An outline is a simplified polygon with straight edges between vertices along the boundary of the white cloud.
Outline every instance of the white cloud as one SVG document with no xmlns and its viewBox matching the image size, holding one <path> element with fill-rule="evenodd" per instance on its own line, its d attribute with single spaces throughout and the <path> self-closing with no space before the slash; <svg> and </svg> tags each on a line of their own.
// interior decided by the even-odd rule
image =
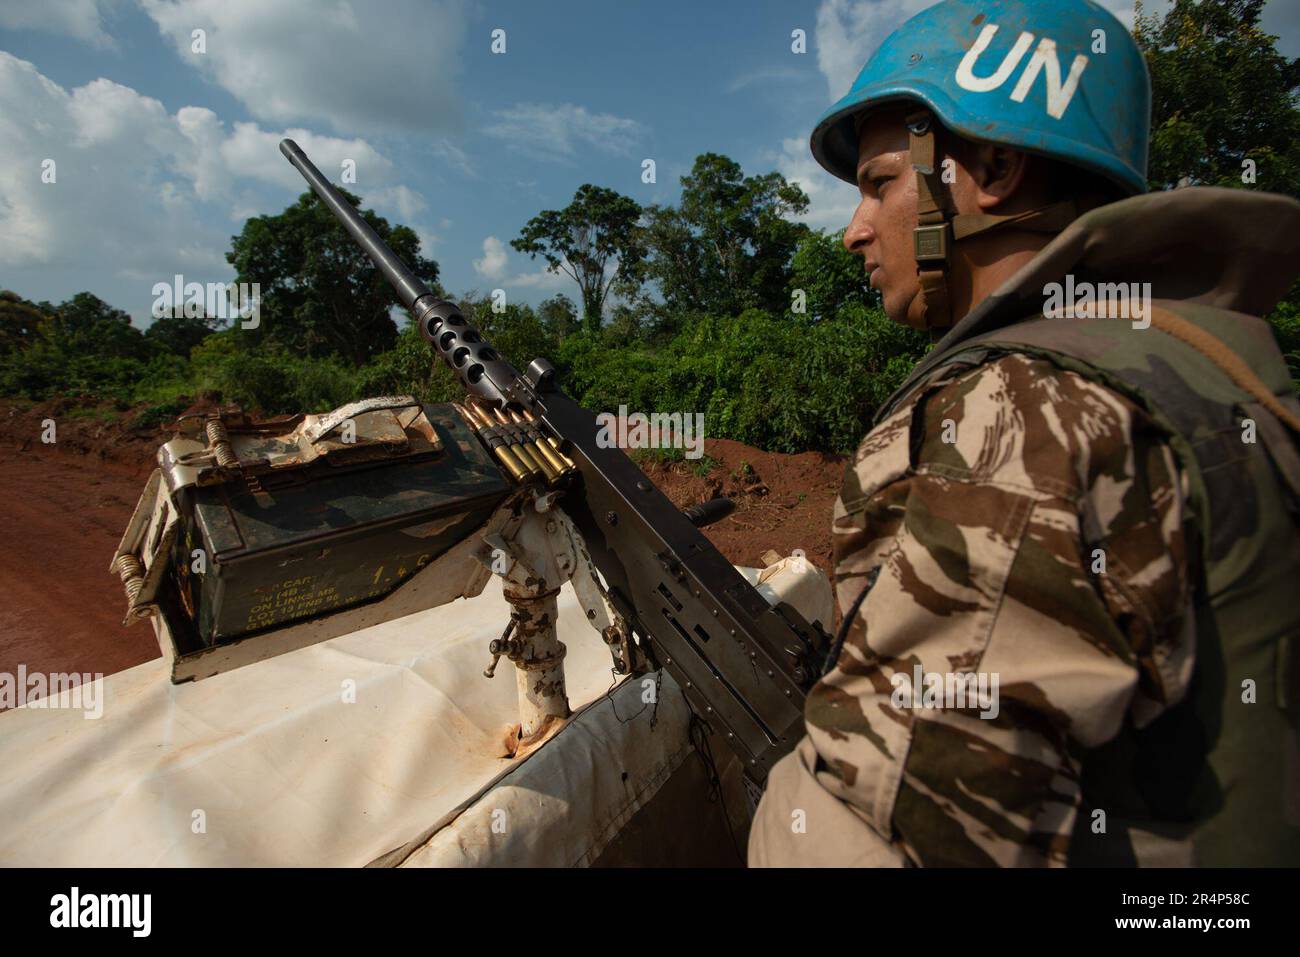
<svg viewBox="0 0 1300 957">
<path fill-rule="evenodd" d="M 439 162 L 440 166 L 453 168 L 467 178 L 478 179 L 478 171 L 463 150 L 446 140 L 440 140 L 434 142 L 430 147 L 430 152 Z"/>
<path fill-rule="evenodd" d="M 532 272 L 520 273 L 499 284 L 507 289 L 522 288 L 535 289 L 542 293 L 564 292 L 573 300 L 580 301 L 581 295 L 576 282 L 569 273 L 563 269 L 552 271 L 543 263 Z M 603 276 L 607 283 L 619 269 L 619 261 L 615 258 L 606 262 Z M 606 309 L 611 308 L 617 300 L 611 291 L 606 301 Z M 562 265 L 569 267 L 567 260 Z"/>
<path fill-rule="evenodd" d="M 404 185 L 397 185 L 378 190 L 372 190 L 366 194 L 365 199 L 376 206 L 394 209 L 404 221 L 412 220 L 427 208 L 427 204 L 422 194 Z"/>
<path fill-rule="evenodd" d="M 276 208 L 307 187 L 277 150 L 282 133 L 239 122 L 229 131 L 211 109 L 185 106 L 172 115 L 157 100 L 102 78 L 69 91 L 48 79 L 30 63 L 0 51 L 0 180 L 0 266 L 13 269 L 96 271 L 141 281 L 141 300 L 117 303 L 139 318 L 147 314 L 149 285 L 180 272 L 202 282 L 227 279 L 232 271 L 223 258 L 231 234 L 230 221 Z M 392 180 L 393 164 L 362 139 L 342 139 L 295 128 L 287 131 L 336 183 L 344 157 L 357 161 L 357 184 L 348 188 L 409 223 L 426 205 L 418 192 Z M 54 160 L 55 183 L 42 183 L 42 163 Z M 432 233 L 412 223 L 421 239 L 432 240 Z"/>
<path fill-rule="evenodd" d="M 226 168 L 236 174 L 298 191 L 307 190 L 306 184 L 297 171 L 279 152 L 278 144 L 282 138 L 288 137 L 298 144 L 327 178 L 351 192 L 361 194 L 370 201 L 372 189 L 389 180 L 393 171 L 392 164 L 365 141 L 357 138 L 344 139 L 318 134 L 299 128 L 278 132 L 263 129 L 252 123 L 236 122 L 233 133 L 221 144 L 221 156 Z M 355 163 L 356 183 L 344 183 L 341 178 L 346 160 Z"/>
<path fill-rule="evenodd" d="M 800 80 L 805 76 L 804 72 L 790 67 L 767 67 L 737 76 L 726 87 L 726 93 L 736 93 L 751 86 L 773 83 L 782 83 Z"/>
<path fill-rule="evenodd" d="M 506 243 L 494 236 L 488 236 L 482 241 L 483 256 L 472 263 L 476 273 L 499 288 L 531 288 L 547 291 L 562 289 L 573 284 L 573 280 L 567 274 L 551 272 L 544 266 L 534 271 L 510 275 L 509 263 L 510 255 Z"/>
<path fill-rule="evenodd" d="M 495 113 L 496 120 L 483 129 L 487 135 L 510 141 L 510 146 L 546 159 L 563 160 L 575 157 L 578 147 L 587 147 L 614 154 L 628 154 L 632 142 L 643 135 L 643 126 L 634 120 L 603 113 L 592 113 L 582 106 L 571 104 L 520 104 Z"/>
<path fill-rule="evenodd" d="M 68 36 L 101 48 L 112 48 L 115 44 L 104 28 L 100 5 L 108 6 L 101 0 L 18 0 L 0 6 L 0 27 L 12 30 L 30 30 Z"/>
<path fill-rule="evenodd" d="M 459 52 L 466 29 L 463 0 L 390 0 L 377 9 L 345 0 L 140 0 L 141 5 L 184 60 L 232 94 L 259 120 L 279 124 L 310 121 L 326 123 L 344 134 L 415 130 L 427 136 L 433 130 L 457 128 L 461 119 L 456 84 L 459 72 Z M 206 53 L 192 52 L 192 33 L 196 29 L 206 30 Z"/>
<path fill-rule="evenodd" d="M 487 279 L 494 280 L 500 279 L 506 274 L 508 259 L 504 243 L 495 236 L 488 236 L 482 241 L 483 257 L 472 262 L 476 272 Z"/>
<path fill-rule="evenodd" d="M 536 289 L 548 293 L 562 289 L 572 290 L 573 278 L 562 272 L 553 272 L 544 264 L 531 272 L 510 274 L 510 248 L 492 234 L 484 240 L 484 255 L 479 259 L 473 260 L 474 271 L 498 289 Z M 610 274 L 611 264 L 606 264 L 606 275 Z"/>
<path fill-rule="evenodd" d="M 175 162 L 178 148 L 189 141 L 158 101 L 101 78 L 69 92 L 40 74 L 32 64 L 0 51 L 0 166 L 10 174 L 0 178 L 0 264 L 13 267 L 116 261 L 121 269 L 147 270 L 157 262 L 206 269 L 221 267 L 225 235 L 185 218 L 177 197 L 193 192 L 192 179 Z M 55 183 L 41 182 L 42 163 L 53 160 Z M 115 170 L 131 170 L 130 177 L 110 179 Z"/>
<path fill-rule="evenodd" d="M 859 199 L 856 188 L 831 176 L 820 167 L 812 156 L 805 137 L 784 138 L 780 154 L 767 154 L 765 161 L 774 163 L 777 169 L 787 180 L 798 184 L 809 197 L 809 205 L 805 214 L 796 218 L 812 227 L 837 231 L 846 227 Z"/>
<path fill-rule="evenodd" d="M 407 223 L 415 232 L 421 244 L 421 254 L 427 257 L 433 255 L 434 247 L 443 241 L 443 235 L 451 231 L 452 221 L 444 217 L 440 220 L 435 228 L 421 222 L 413 220 Z"/>
<path fill-rule="evenodd" d="M 862 67 L 887 36 L 913 15 L 933 4 L 933 0 L 867 0 L 855 3 L 850 0 L 825 0 L 817 10 L 814 38 L 819 68 L 827 80 L 830 100 L 834 101 L 846 93 Z"/>
<path fill-rule="evenodd" d="M 566 289 L 572 293 L 576 292 L 574 280 L 566 274 L 558 272 L 552 272 L 544 267 L 534 272 L 518 274 L 509 280 L 508 285 L 513 286 L 538 289 L 544 291 L 553 291 Z"/>
<path fill-rule="evenodd" d="M 418 224 L 409 224 L 415 232 L 420 244 L 420 254 L 429 259 L 433 255 L 434 247 L 441 242 L 441 237 L 426 226 Z"/>
</svg>

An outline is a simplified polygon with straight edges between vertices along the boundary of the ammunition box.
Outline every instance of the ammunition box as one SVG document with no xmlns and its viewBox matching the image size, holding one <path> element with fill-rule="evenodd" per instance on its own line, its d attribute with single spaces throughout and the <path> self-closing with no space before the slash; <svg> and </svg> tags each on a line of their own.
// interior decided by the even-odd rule
<svg viewBox="0 0 1300 957">
<path fill-rule="evenodd" d="M 221 428 L 220 439 L 237 452 L 242 471 L 224 482 L 188 486 L 179 493 L 180 526 L 172 544 L 172 620 L 181 623 L 176 639 L 181 650 L 211 646 L 383 598 L 420 569 L 481 527 L 512 488 L 452 405 L 410 406 L 406 418 L 419 415 L 420 443 L 407 443 L 391 412 L 373 413 L 360 448 L 346 448 L 313 434 L 306 456 L 299 456 L 290 436 L 249 438 Z M 246 468 L 250 458 L 261 464 L 278 460 L 277 468 Z M 322 418 L 320 433 L 337 425 Z M 381 413 L 390 421 L 376 422 Z"/>
</svg>

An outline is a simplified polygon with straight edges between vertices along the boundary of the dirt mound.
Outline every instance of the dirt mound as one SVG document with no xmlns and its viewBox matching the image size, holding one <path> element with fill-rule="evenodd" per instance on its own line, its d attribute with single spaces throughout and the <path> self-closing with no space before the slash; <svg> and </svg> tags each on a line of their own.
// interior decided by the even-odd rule
<svg viewBox="0 0 1300 957">
<path fill-rule="evenodd" d="M 733 440 L 705 438 L 702 459 L 668 462 L 641 460 L 641 467 L 675 504 L 682 508 L 720 496 L 731 498 L 737 505 L 734 514 L 704 529 L 706 535 L 733 564 L 762 566 L 761 556 L 770 548 L 785 556 L 801 548 L 806 558 L 829 574 L 831 570 L 830 524 L 833 505 L 841 485 L 846 459 L 815 452 L 790 455 L 763 451 Z"/>
<path fill-rule="evenodd" d="M 33 405 L 0 401 L 0 450 L 38 456 L 61 455 L 79 456 L 118 474 L 147 478 L 154 466 L 157 448 L 171 436 L 158 423 L 140 424 L 144 406 L 121 412 L 109 405 L 84 407 L 69 399 L 56 399 Z"/>
</svg>

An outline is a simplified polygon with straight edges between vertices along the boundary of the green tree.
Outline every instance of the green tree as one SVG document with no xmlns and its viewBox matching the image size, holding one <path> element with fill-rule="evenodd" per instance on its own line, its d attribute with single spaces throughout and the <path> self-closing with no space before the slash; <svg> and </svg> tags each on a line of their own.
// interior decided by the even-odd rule
<svg viewBox="0 0 1300 957">
<path fill-rule="evenodd" d="M 833 318 L 848 304 L 880 305 L 879 293 L 871 288 L 861 257 L 849 253 L 843 246 L 843 230 L 836 233 L 810 232 L 800 241 L 792 259 L 789 284 L 792 303 L 795 292 L 802 290 L 805 297 L 805 317 L 811 321 Z"/>
<path fill-rule="evenodd" d="M 5 322 L 5 329 L 20 340 L 15 348 L 0 353 L 0 394 L 20 394 L 40 400 L 55 395 L 110 398 L 122 403 L 128 400 L 148 370 L 152 350 L 139 329 L 132 326 L 128 315 L 88 292 L 80 292 L 56 307 L 44 302 L 36 304 L 5 298 L 5 310 L 12 313 L 13 323 Z"/>
<path fill-rule="evenodd" d="M 309 192 L 279 215 L 249 218 L 240 234 L 234 237 L 226 260 L 237 270 L 237 282 L 260 284 L 260 327 L 250 331 L 254 341 L 271 341 L 298 355 L 322 356 L 337 355 L 356 366 L 396 344 L 397 329 L 389 311 L 400 304 L 390 284 L 315 195 Z M 390 224 L 371 210 L 360 211 L 371 227 L 434 292 L 440 294 L 438 263 L 420 256 L 418 236 L 407 226 Z M 343 191 L 349 201 L 359 206 L 360 198 Z"/>
<path fill-rule="evenodd" d="M 592 333 L 600 329 L 605 299 L 614 283 L 635 276 L 644 254 L 639 238 L 638 221 L 643 210 L 635 201 L 610 189 L 584 184 L 577 191 L 571 203 L 562 210 L 545 210 L 530 220 L 511 243 L 513 248 L 534 258 L 541 256 L 548 264 L 549 271 L 568 275 L 578 284 L 582 301 L 584 326 Z"/>
<path fill-rule="evenodd" d="M 41 328 L 42 335 L 59 351 L 68 355 L 97 355 L 115 358 L 145 359 L 150 351 L 140 330 L 132 326 L 128 313 L 111 306 L 89 292 L 80 292 L 57 307 L 51 317 Z"/>
<path fill-rule="evenodd" d="M 428 341 L 424 339 L 414 323 L 407 323 L 400 331 L 396 345 L 359 370 L 358 397 L 398 394 L 411 394 L 421 401 L 428 403 L 458 401 L 464 396 L 464 388 L 442 361 L 434 358 Z"/>
<path fill-rule="evenodd" d="M 1185 184 L 1256 188 L 1300 196 L 1300 111 L 1296 108 L 1300 85 L 1300 59 L 1289 59 L 1276 51 L 1275 39 L 1259 27 L 1264 0 L 1176 0 L 1164 16 L 1144 14 L 1138 2 L 1134 35 L 1145 56 L 1152 81 L 1152 137 L 1148 179 L 1153 190 Z M 1243 183 L 1243 165 L 1248 159 L 1255 164 L 1255 184 Z"/>
<path fill-rule="evenodd" d="M 222 326 L 222 321 L 216 318 L 207 316 L 189 317 L 182 313 L 162 316 L 154 319 L 144 334 L 146 341 L 155 346 L 161 351 L 183 357 L 188 357 L 192 349 Z"/>
<path fill-rule="evenodd" d="M 610 322 L 604 331 L 605 337 L 614 347 L 621 347 L 643 338 L 642 312 L 634 305 L 627 302 L 620 302 L 613 308 Z"/>
<path fill-rule="evenodd" d="M 721 154 L 705 153 L 696 158 L 691 173 L 681 179 L 682 195 L 678 207 L 656 206 L 649 208 L 644 237 L 649 251 L 645 275 L 656 284 L 664 304 L 659 313 L 668 319 L 669 328 L 677 322 L 673 317 L 689 313 L 736 314 L 748 308 L 782 311 L 790 274 L 790 261 L 799 242 L 809 233 L 808 227 L 786 218 L 806 211 L 809 199 L 797 185 L 788 183 L 778 172 L 746 177 L 738 163 Z"/>
<path fill-rule="evenodd" d="M 49 320 L 52 309 L 48 303 L 38 304 L 27 300 L 10 290 L 0 290 L 0 355 L 21 349 L 33 343 L 38 336 L 41 326 Z"/>
<path fill-rule="evenodd" d="M 536 310 L 543 325 L 558 342 L 577 330 L 579 325 L 576 305 L 568 297 L 562 294 L 557 295 L 543 301 Z"/>
<path fill-rule="evenodd" d="M 535 358 L 542 357 L 549 358 L 557 352 L 558 338 L 532 307 L 526 304 L 511 303 L 503 306 L 499 312 L 494 310 L 491 298 L 470 297 L 459 303 L 467 319 L 477 326 L 498 353 L 512 363 L 521 371 Z"/>
</svg>

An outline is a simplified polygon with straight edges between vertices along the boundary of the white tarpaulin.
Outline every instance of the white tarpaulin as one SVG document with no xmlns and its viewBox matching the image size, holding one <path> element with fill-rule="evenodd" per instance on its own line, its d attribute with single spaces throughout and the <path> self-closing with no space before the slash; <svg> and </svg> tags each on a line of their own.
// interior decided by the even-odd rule
<svg viewBox="0 0 1300 957">
<path fill-rule="evenodd" d="M 504 659 L 494 679 L 483 678 L 489 640 L 499 635 L 510 612 L 495 578 L 482 594 L 194 683 L 172 685 L 162 658 L 104 678 L 102 717 L 88 720 L 80 710 L 24 707 L 0 715 L 0 862 L 6 865 L 355 866 L 373 862 L 437 865 L 590 863 L 689 754 L 686 707 L 665 675 L 659 709 L 644 708 L 640 678 L 609 693 L 613 682 L 608 649 L 585 621 L 568 584 L 559 595 L 559 638 L 569 647 L 565 663 L 569 699 L 577 717 L 523 762 L 506 757 L 506 729 L 518 719 L 512 670 Z M 778 593 L 809 617 L 830 620 L 830 585 L 811 565 L 784 563 L 764 571 L 768 596 Z M 752 582 L 761 573 L 741 569 Z"/>
</svg>

